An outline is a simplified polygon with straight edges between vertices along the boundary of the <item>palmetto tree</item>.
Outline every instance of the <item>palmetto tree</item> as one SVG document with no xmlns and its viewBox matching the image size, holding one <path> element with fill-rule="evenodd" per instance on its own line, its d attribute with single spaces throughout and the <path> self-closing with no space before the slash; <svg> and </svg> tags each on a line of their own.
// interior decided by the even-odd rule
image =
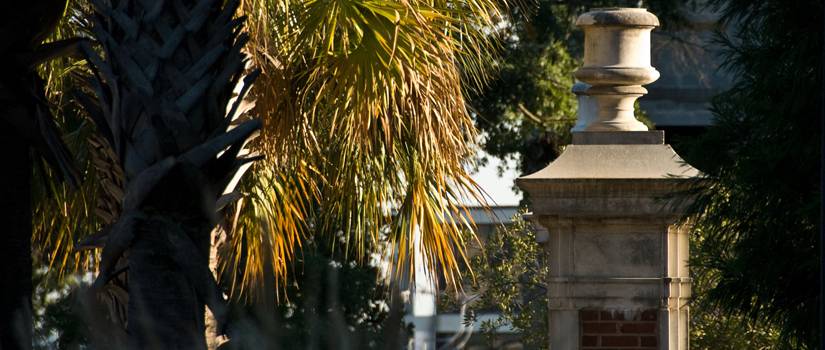
<svg viewBox="0 0 825 350">
<path fill-rule="evenodd" d="M 100 233 L 106 238 L 95 287 L 99 289 L 123 272 L 128 273 L 128 346 L 135 349 L 156 348 L 204 349 L 204 304 L 222 321 L 226 313 L 221 294 L 208 268 L 210 236 L 217 214 L 241 168 L 255 157 L 243 157 L 246 140 L 261 126 L 257 120 L 244 120 L 238 117 L 250 107 L 243 99 L 255 75 L 245 75 L 245 56 L 241 51 L 247 40 L 242 32 L 243 20 L 234 17 L 238 2 L 217 0 L 93 0 L 95 13 L 90 16 L 91 32 L 100 47 L 83 46 L 94 75 L 88 79 L 90 94 L 82 100 L 85 109 L 112 150 L 125 178 L 125 187 L 119 219 Z M 117 263 L 122 257 L 126 262 L 125 270 Z"/>
<path fill-rule="evenodd" d="M 244 0 L 241 13 L 249 16 L 250 54 L 262 73 L 252 91 L 256 99 L 256 113 L 263 116 L 264 130 L 254 145 L 266 158 L 254 166 L 254 180 L 245 184 L 246 197 L 235 206 L 220 271 L 242 287 L 254 287 L 264 278 L 265 264 L 283 280 L 287 274 L 292 250 L 305 234 L 320 234 L 346 245 L 350 255 L 367 259 L 373 251 L 366 247 L 378 247 L 381 255 L 389 257 L 397 277 L 411 277 L 415 264 L 427 265 L 430 271 L 440 270 L 450 286 L 459 279 L 465 260 L 461 230 L 469 228 L 469 222 L 449 219 L 462 211 L 460 205 L 464 200 L 483 200 L 469 173 L 477 136 L 464 95 L 483 84 L 497 51 L 495 27 L 503 18 L 505 2 L 492 0 L 378 1 L 346 0 Z M 424 254 L 412 254 L 418 248 Z"/>
<path fill-rule="evenodd" d="M 35 2 L 3 2 L 0 8 L 7 15 L 0 27 L 0 107 L 0 145 L 5 155 L 4 181 L 0 186 L 0 211 L 5 228 L 0 247 L 0 255 L 4 260 L 0 267 L 0 283 L 3 287 L 0 293 L 0 349 L 31 348 L 32 323 L 31 306 L 32 253 L 31 249 L 32 229 L 31 183 L 33 165 L 37 163 L 30 155 L 30 149 L 34 148 L 52 168 L 51 173 L 74 186 L 78 180 L 69 154 L 58 133 L 49 108 L 45 100 L 44 81 L 38 76 L 37 69 L 40 64 L 73 48 L 77 41 L 57 41 L 46 44 L 42 43 L 54 29 L 66 6 L 66 0 L 50 0 Z"/>
<path fill-rule="evenodd" d="M 254 92 L 258 105 L 254 111 L 265 114 L 265 136 L 253 144 L 267 159 L 253 166 L 253 178 L 240 184 L 241 196 L 223 195 L 237 181 L 231 176 L 243 162 L 235 159 L 247 135 L 257 127 L 252 121 L 230 128 L 229 121 L 253 106 L 237 97 L 227 114 L 225 109 L 244 67 L 241 49 L 247 37 L 240 33 L 240 19 L 233 19 L 236 3 L 213 0 L 96 0 L 91 29 L 100 46 L 85 49 L 94 74 L 88 81 L 91 96 L 82 99 L 112 155 L 125 178 L 119 219 L 86 243 L 106 237 L 97 288 L 126 270 L 129 285 L 129 325 L 133 346 L 202 347 L 202 304 L 208 302 L 221 320 L 221 300 L 205 269 L 212 215 L 232 198 L 242 197 L 227 214 L 228 232 L 221 271 L 237 286 L 258 286 L 267 271 L 273 271 L 283 283 L 294 251 L 305 234 L 340 234 L 351 253 L 364 259 L 376 245 L 395 263 L 397 277 L 416 264 L 427 264 L 431 270 L 442 267 L 448 282 L 457 281 L 464 258 L 460 230 L 469 223 L 447 219 L 458 212 L 461 197 L 481 197 L 466 170 L 476 136 L 464 97 L 466 90 L 480 85 L 496 48 L 491 32 L 501 15 L 501 3 L 485 0 L 395 2 L 274 0 L 243 1 L 240 14 L 250 15 L 251 57 L 264 71 Z M 413 260 L 418 233 L 425 261 Z M 126 269 L 116 261 L 128 250 Z"/>
</svg>

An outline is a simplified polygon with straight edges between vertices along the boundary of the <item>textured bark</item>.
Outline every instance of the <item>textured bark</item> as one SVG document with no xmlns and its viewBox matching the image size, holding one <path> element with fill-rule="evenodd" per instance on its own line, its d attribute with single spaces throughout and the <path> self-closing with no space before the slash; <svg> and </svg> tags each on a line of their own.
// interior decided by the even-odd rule
<svg viewBox="0 0 825 350">
<path fill-rule="evenodd" d="M 5 228 L 0 246 L 0 256 L 3 260 L 0 266 L 0 350 L 32 349 L 32 305 L 31 301 L 32 285 L 31 224 L 31 197 L 30 186 L 32 166 L 28 142 L 21 137 L 13 128 L 4 123 L 0 123 L 0 145 L 5 161 L 3 172 L 3 180 L 0 184 L 0 219 Z"/>
<path fill-rule="evenodd" d="M 129 253 L 129 321 L 128 328 L 130 349 L 206 349 L 204 315 L 205 303 L 197 293 L 195 285 L 181 266 L 175 261 L 174 256 L 179 253 L 169 236 L 182 233 L 189 237 L 199 240 L 196 245 L 207 250 L 205 254 L 189 258 L 208 267 L 208 255 L 209 232 L 195 229 L 198 225 L 191 226 L 177 221 L 169 216 L 151 216 L 140 224 L 138 232 Z"/>
<path fill-rule="evenodd" d="M 135 349 L 205 349 L 205 304 L 215 313 L 218 331 L 224 330 L 228 312 L 225 301 L 209 269 L 209 234 L 216 221 L 217 201 L 243 164 L 252 160 L 241 156 L 246 141 L 262 124 L 241 116 L 246 110 L 241 105 L 257 73 L 244 74 L 245 55 L 241 50 L 247 39 L 242 32 L 243 19 L 233 19 L 239 2 L 219 0 L 180 0 L 154 1 L 119 0 L 95 2 L 91 33 L 99 40 L 101 51 L 85 45 L 84 50 L 95 73 L 90 89 L 94 93 L 81 100 L 101 135 L 112 147 L 126 178 L 122 213 L 110 230 L 101 257 L 100 272 L 94 286 L 100 288 L 112 278 L 118 258 L 128 258 L 128 319 L 129 347 Z"/>
<path fill-rule="evenodd" d="M 211 231 L 210 236 L 209 259 L 209 269 L 216 282 L 218 279 L 219 260 L 218 251 L 226 242 L 227 234 L 225 230 L 227 223 L 224 221 Z M 206 330 L 205 334 L 207 342 L 207 348 L 210 350 L 216 350 L 229 339 L 221 335 L 218 326 L 218 321 L 211 312 L 207 312 L 205 316 Z"/>
</svg>

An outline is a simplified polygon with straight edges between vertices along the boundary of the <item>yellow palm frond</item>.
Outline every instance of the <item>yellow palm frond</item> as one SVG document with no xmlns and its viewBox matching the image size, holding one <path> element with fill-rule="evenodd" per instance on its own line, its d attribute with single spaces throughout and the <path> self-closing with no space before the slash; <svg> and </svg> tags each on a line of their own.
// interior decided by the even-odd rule
<svg viewBox="0 0 825 350">
<path fill-rule="evenodd" d="M 218 274 L 230 278 L 232 297 L 245 296 L 261 296 L 261 294 L 248 293 L 249 286 L 256 286 L 264 280 L 267 271 L 273 274 L 278 281 L 285 281 L 289 271 L 289 264 L 307 229 L 310 213 L 310 202 L 317 194 L 314 184 L 304 176 L 310 172 L 298 170 L 290 173 L 273 171 L 266 163 L 254 167 L 242 190 L 246 195 L 235 203 L 227 216 L 229 234 L 218 249 L 219 259 Z"/>
<path fill-rule="evenodd" d="M 492 0 L 426 1 L 346 0 L 246 0 L 241 9 L 248 18 L 253 62 L 263 70 L 253 90 L 256 100 L 256 113 L 264 119 L 264 133 L 255 145 L 268 157 L 255 171 L 258 178 L 257 191 L 271 192 L 274 203 L 246 200 L 247 212 L 276 216 L 269 218 L 261 216 L 235 227 L 250 242 L 289 242 L 303 234 L 342 232 L 348 249 L 356 256 L 365 258 L 373 247 L 384 247 L 387 256 L 394 256 L 395 275 L 412 274 L 414 262 L 440 268 L 449 285 L 455 285 L 466 259 L 460 231 L 471 226 L 467 221 L 450 219 L 461 211 L 461 202 L 467 198 L 483 199 L 467 170 L 475 150 L 476 133 L 465 99 L 466 90 L 483 85 L 498 45 L 492 30 L 504 16 L 503 3 Z M 236 251 L 247 260 L 242 280 L 254 286 L 259 270 L 250 269 L 249 252 Z M 413 262 L 413 233 L 420 232 L 425 261 Z M 274 248 L 269 264 L 276 267 L 293 252 Z M 303 193 L 284 194 L 283 188 L 301 188 Z M 292 206 L 299 215 L 280 215 Z M 267 206 L 279 207 L 278 211 L 261 209 Z M 256 229 L 261 222 L 272 223 Z"/>
</svg>

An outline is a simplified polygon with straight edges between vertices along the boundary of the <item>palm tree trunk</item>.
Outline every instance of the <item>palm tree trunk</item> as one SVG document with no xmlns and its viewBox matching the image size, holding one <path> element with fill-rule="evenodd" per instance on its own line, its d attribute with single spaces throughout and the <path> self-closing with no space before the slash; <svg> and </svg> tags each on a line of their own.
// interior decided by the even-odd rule
<svg viewBox="0 0 825 350">
<path fill-rule="evenodd" d="M 110 232 L 102 254 L 101 270 L 95 285 L 99 287 L 109 282 L 118 258 L 125 255 L 128 260 L 128 319 L 129 347 L 135 349 L 205 349 L 205 304 L 214 312 L 222 332 L 227 312 L 224 298 L 209 271 L 210 232 L 215 225 L 219 198 L 243 165 L 256 159 L 241 153 L 248 138 L 261 127 L 260 122 L 240 117 L 246 110 L 241 103 L 258 73 L 245 75 L 245 54 L 241 51 L 247 39 L 242 31 L 243 20 L 234 16 L 240 0 L 181 0 L 161 2 L 129 0 L 96 2 L 92 30 L 106 55 L 84 45 L 84 50 L 95 73 L 94 94 L 84 102 L 102 136 L 106 138 L 115 152 L 126 177 L 123 211 Z"/>
<path fill-rule="evenodd" d="M 185 225 L 168 216 L 154 215 L 141 223 L 129 253 L 129 303 L 128 307 L 129 319 L 128 329 L 130 349 L 206 349 L 204 315 L 204 301 L 198 294 L 194 284 L 181 265 L 174 257 L 180 255 L 179 248 L 169 237 L 182 234 L 195 239 L 201 256 L 188 256 L 194 262 L 208 267 L 209 232 L 196 232 L 191 225 Z"/>
<path fill-rule="evenodd" d="M 0 350 L 32 349 L 32 311 L 31 295 L 32 291 L 31 216 L 31 193 L 30 185 L 32 164 L 28 142 L 4 122 L 0 122 L 0 147 L 4 158 L 3 181 L 0 186 L 0 220 L 6 228 L 3 233 L 3 241 L 0 245 L 0 256 L 4 260 L 0 266 L 0 319 Z"/>
</svg>

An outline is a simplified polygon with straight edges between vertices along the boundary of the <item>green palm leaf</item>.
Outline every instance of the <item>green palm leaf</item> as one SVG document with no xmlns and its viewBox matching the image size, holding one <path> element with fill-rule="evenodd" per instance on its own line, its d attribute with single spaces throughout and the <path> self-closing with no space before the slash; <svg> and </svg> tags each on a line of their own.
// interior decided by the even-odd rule
<svg viewBox="0 0 825 350">
<path fill-rule="evenodd" d="M 263 138 L 254 145 L 266 155 L 266 165 L 257 168 L 255 186 L 249 193 L 272 193 L 278 204 L 251 201 L 238 222 L 228 237 L 237 254 L 227 254 L 226 266 L 252 266 L 251 254 L 241 254 L 243 248 L 255 251 L 279 246 L 267 261 L 279 277 L 286 277 L 287 266 L 282 263 L 291 256 L 295 238 L 307 234 L 323 234 L 334 238 L 339 232 L 350 254 L 365 260 L 377 246 L 382 254 L 391 258 L 396 276 L 411 277 L 415 264 L 426 264 L 431 270 L 442 269 L 448 283 L 454 286 L 466 264 L 461 230 L 470 228 L 470 223 L 449 219 L 461 211 L 461 203 L 469 198 L 482 201 L 480 192 L 467 171 L 475 151 L 476 133 L 465 100 L 465 92 L 484 83 L 498 44 L 490 31 L 503 17 L 503 3 L 485 0 L 442 1 L 282 0 L 244 1 L 242 9 L 248 16 L 253 62 L 263 70 L 254 90 L 258 113 L 265 117 Z M 225 267 L 222 272 L 239 275 L 228 278 L 250 287 L 261 282 L 261 269 L 256 267 L 237 270 Z M 414 261 L 414 233 L 420 232 L 424 261 Z M 254 218 L 252 213 L 266 213 L 265 206 L 275 206 L 286 215 Z M 263 232 L 253 229 L 266 221 Z"/>
</svg>

